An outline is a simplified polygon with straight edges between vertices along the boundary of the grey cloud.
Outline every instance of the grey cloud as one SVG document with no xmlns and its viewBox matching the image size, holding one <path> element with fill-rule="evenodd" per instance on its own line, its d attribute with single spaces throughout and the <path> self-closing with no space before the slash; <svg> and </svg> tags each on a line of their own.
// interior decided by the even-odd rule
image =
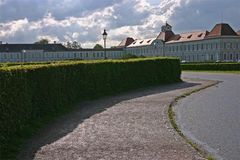
<svg viewBox="0 0 240 160">
<path fill-rule="evenodd" d="M 136 10 L 136 5 L 140 0 L 94 0 L 64 0 L 60 1 L 54 0 L 9 0 L 6 4 L 0 5 L 0 31 L 4 27 L 5 21 L 12 21 L 16 19 L 23 19 L 27 16 L 28 22 L 25 30 L 17 30 L 13 36 L 0 37 L 0 40 L 10 42 L 23 42 L 30 43 L 36 41 L 39 36 L 46 36 L 55 37 L 62 42 L 69 40 L 76 40 L 83 44 L 96 43 L 101 40 L 101 33 L 105 26 L 109 33 L 109 39 L 116 41 L 120 41 L 127 36 L 133 36 L 133 38 L 151 38 L 157 36 L 161 29 L 161 26 L 164 22 L 165 18 L 172 24 L 176 33 L 201 29 L 206 29 L 210 30 L 214 24 L 220 21 L 220 11 L 222 11 L 225 19 L 237 30 L 236 28 L 240 29 L 240 23 L 237 18 L 240 16 L 240 12 L 237 7 L 240 6 L 240 1 L 236 0 L 229 0 L 226 2 L 218 0 L 189 0 L 188 4 L 186 0 L 162 0 L 162 7 L 159 1 L 155 0 L 150 0 L 152 3 L 140 12 Z M 52 25 L 43 26 L 43 17 L 46 15 L 47 11 L 51 12 L 54 19 L 54 23 L 46 22 Z M 76 22 L 71 22 L 70 25 L 57 25 L 63 23 L 62 21 L 70 22 L 70 17 L 76 18 Z M 166 14 L 174 4 L 179 3 L 181 4 L 172 10 L 170 14 Z M 34 29 L 28 29 L 36 22 L 42 22 Z M 109 15 L 104 11 L 107 7 L 111 7 Z M 144 4 L 149 1 L 141 0 Z M 10 3 L 14 6 L 9 7 Z M 77 33 L 78 36 L 72 36 Z M 23 9 L 24 4 L 26 9 Z M 229 5 L 230 3 L 236 5 Z"/>
<path fill-rule="evenodd" d="M 55 0 L 9 0 L 7 1 L 2 1 L 6 3 L 4 5 L 0 5 L 0 22 L 5 22 L 19 19 L 28 18 L 29 21 L 38 20 L 40 19 L 49 12 L 51 12 L 54 17 L 59 20 L 65 19 L 67 17 L 80 17 L 90 13 L 97 9 L 100 10 L 108 6 L 110 6 L 116 3 L 119 3 L 123 0 L 97 0 L 99 1 L 93 0 L 61 0 L 63 1 Z"/>
<path fill-rule="evenodd" d="M 170 20 L 176 32 L 184 32 L 194 30 L 211 30 L 215 24 L 220 23 L 221 23 L 221 13 L 223 17 L 223 22 L 229 23 L 235 30 L 239 30 L 240 28 L 240 20 L 239 22 L 238 18 L 240 15 L 240 11 L 239 9 L 240 5 L 240 1 L 238 0 L 226 0 L 228 1 L 220 0 L 191 0 L 189 4 L 181 7 L 182 8 L 178 8 Z"/>
</svg>

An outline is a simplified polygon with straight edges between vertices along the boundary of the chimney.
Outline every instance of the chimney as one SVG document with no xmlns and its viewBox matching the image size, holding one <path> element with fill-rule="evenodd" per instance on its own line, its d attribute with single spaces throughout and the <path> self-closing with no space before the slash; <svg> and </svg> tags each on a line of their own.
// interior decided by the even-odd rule
<svg viewBox="0 0 240 160">
<path fill-rule="evenodd" d="M 54 41 L 54 45 L 55 44 L 58 42 Z"/>
<path fill-rule="evenodd" d="M 2 45 L 2 41 L 0 41 L 0 45 Z"/>
</svg>

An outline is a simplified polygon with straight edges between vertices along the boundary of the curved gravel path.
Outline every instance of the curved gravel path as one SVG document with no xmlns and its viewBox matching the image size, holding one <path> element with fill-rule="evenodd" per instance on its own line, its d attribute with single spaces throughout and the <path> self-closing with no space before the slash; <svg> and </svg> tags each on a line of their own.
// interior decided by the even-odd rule
<svg viewBox="0 0 240 160">
<path fill-rule="evenodd" d="M 170 124 L 167 114 L 169 104 L 177 97 L 181 95 L 206 86 L 215 83 L 214 81 L 192 80 L 188 79 L 181 83 L 170 85 L 138 90 L 133 92 L 111 97 L 107 97 L 103 99 L 80 104 L 75 111 L 61 118 L 41 131 L 39 134 L 32 138 L 26 146 L 24 150 L 18 157 L 18 159 L 55 160 L 115 160 L 125 159 L 148 160 L 199 160 L 203 159 L 201 155 L 194 150 L 190 145 L 186 143 L 184 139 L 177 134 Z"/>
</svg>

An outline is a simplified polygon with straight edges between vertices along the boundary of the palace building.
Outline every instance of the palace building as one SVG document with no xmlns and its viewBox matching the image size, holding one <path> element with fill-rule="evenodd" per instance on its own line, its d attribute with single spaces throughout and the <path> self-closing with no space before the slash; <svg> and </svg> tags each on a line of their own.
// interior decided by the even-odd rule
<svg viewBox="0 0 240 160">
<path fill-rule="evenodd" d="M 135 40 L 130 44 L 125 46 L 127 52 L 135 55 L 150 56 L 166 56 L 179 57 L 183 61 L 191 62 L 214 61 L 238 61 L 240 58 L 240 32 L 236 32 L 232 29 L 230 25 L 223 23 L 215 25 L 211 31 L 202 31 L 188 32 L 179 34 L 175 34 L 172 30 L 172 26 L 167 23 L 163 26 L 159 35 L 155 38 L 140 40 Z"/>
<path fill-rule="evenodd" d="M 60 44 L 49 44 L 45 45 L 37 44 L 3 44 L 0 41 L 0 62 L 29 62 L 52 61 L 74 59 L 84 59 L 88 60 L 109 58 L 107 59 L 117 59 L 121 58 L 125 55 L 130 54 L 138 56 L 152 57 L 156 56 L 177 57 L 181 59 L 181 61 L 190 62 L 219 61 L 240 61 L 240 31 L 235 32 L 230 25 L 225 23 L 217 24 L 214 27 L 211 31 L 198 31 L 175 34 L 172 29 L 172 26 L 167 23 L 161 28 L 159 35 L 153 38 L 145 39 L 134 39 L 129 37 L 125 39 L 115 48 L 103 50 L 85 49 L 69 49 Z"/>
</svg>

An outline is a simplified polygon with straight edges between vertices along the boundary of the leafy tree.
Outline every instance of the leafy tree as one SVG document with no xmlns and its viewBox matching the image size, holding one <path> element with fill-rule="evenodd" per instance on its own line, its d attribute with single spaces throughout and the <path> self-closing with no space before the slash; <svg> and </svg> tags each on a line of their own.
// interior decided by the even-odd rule
<svg viewBox="0 0 240 160">
<path fill-rule="evenodd" d="M 49 40 L 47 39 L 42 39 L 38 41 L 33 44 L 49 44 Z"/>
<path fill-rule="evenodd" d="M 103 48 L 103 46 L 99 44 L 96 44 L 93 49 L 96 50 L 104 49 Z"/>
<path fill-rule="evenodd" d="M 81 47 L 81 45 L 76 41 L 72 42 L 72 43 L 68 41 L 66 45 L 67 48 L 74 49 L 80 49 Z"/>
<path fill-rule="evenodd" d="M 69 48 L 71 48 L 72 44 L 71 46 L 71 42 L 67 41 L 66 47 Z"/>
<path fill-rule="evenodd" d="M 71 46 L 73 50 L 74 49 L 80 49 L 81 47 L 81 46 L 77 41 L 73 41 Z"/>
</svg>

